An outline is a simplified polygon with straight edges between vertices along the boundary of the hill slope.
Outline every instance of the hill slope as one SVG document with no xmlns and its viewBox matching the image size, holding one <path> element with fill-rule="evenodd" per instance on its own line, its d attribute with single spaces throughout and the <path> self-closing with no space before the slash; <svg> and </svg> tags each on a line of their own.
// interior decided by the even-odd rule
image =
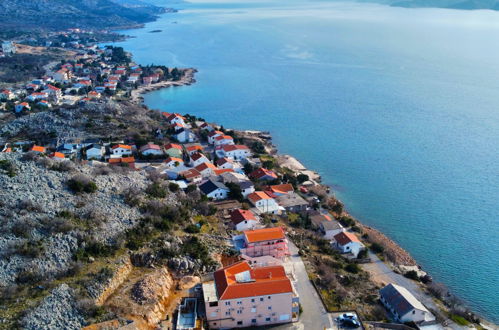
<svg viewBox="0 0 499 330">
<path fill-rule="evenodd" d="M 150 5 L 140 5 L 140 3 L 133 6 L 124 6 L 109 0 L 2 0 L 0 3 L 0 28 L 30 29 L 45 28 L 51 29 L 72 28 L 76 27 L 83 28 L 115 28 L 135 25 L 156 19 L 156 14 L 163 12 L 161 8 Z"/>
</svg>

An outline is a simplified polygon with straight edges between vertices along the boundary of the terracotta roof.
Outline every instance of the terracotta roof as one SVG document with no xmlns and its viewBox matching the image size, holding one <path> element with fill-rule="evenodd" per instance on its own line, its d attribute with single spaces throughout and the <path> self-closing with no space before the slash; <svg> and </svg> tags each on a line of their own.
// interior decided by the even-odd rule
<svg viewBox="0 0 499 330">
<path fill-rule="evenodd" d="M 216 170 L 216 168 L 213 164 L 208 162 L 203 162 L 205 163 L 200 164 L 194 168 L 198 171 L 201 172 L 206 169 L 210 168 L 211 169 Z"/>
<path fill-rule="evenodd" d="M 292 185 L 290 184 L 281 184 L 279 185 L 273 185 L 269 186 L 269 190 L 273 192 L 274 193 L 279 193 L 286 194 L 292 192 L 294 192 L 294 189 Z"/>
<path fill-rule="evenodd" d="M 264 192 L 260 191 L 256 191 L 248 195 L 248 199 L 252 202 L 255 203 L 260 200 L 265 199 L 271 199 L 271 197 L 267 194 Z"/>
<path fill-rule="evenodd" d="M 45 147 L 35 145 L 29 150 L 43 153 L 45 153 L 46 149 Z"/>
<path fill-rule="evenodd" d="M 206 156 L 202 154 L 197 152 L 198 153 L 195 153 L 190 156 L 193 161 L 195 161 L 204 157 L 205 159 L 206 157 Z"/>
<path fill-rule="evenodd" d="M 277 176 L 273 171 L 263 168 L 259 168 L 251 173 L 250 176 L 257 179 L 264 178 L 262 177 L 268 176 L 273 178 L 277 178 Z"/>
<path fill-rule="evenodd" d="M 292 283 L 286 275 L 285 270 L 283 266 L 274 266 L 253 268 L 245 261 L 243 261 L 219 270 L 214 273 L 215 284 L 219 300 L 236 299 L 238 298 L 262 296 L 286 293 L 293 293 Z M 238 277 L 247 277 L 247 281 L 238 280 Z M 247 276 L 241 276 L 243 272 Z"/>
<path fill-rule="evenodd" d="M 55 152 L 51 154 L 50 157 L 55 158 L 59 158 L 64 159 L 65 157 L 66 156 L 62 153 L 58 152 Z"/>
<path fill-rule="evenodd" d="M 135 158 L 133 157 L 123 157 L 122 159 L 121 157 L 121 162 L 124 163 L 133 163 L 135 162 Z"/>
<path fill-rule="evenodd" d="M 181 159 L 176 157 L 169 157 L 163 162 L 168 163 L 173 161 L 174 162 L 184 163 L 185 162 Z"/>
<path fill-rule="evenodd" d="M 219 166 L 224 165 L 226 163 L 231 163 L 233 162 L 229 159 L 224 157 L 225 158 L 221 158 L 216 161 L 216 164 Z"/>
<path fill-rule="evenodd" d="M 199 177 L 202 175 L 195 169 L 191 169 L 180 173 L 184 178 L 188 179 L 197 178 L 195 177 Z"/>
<path fill-rule="evenodd" d="M 218 136 L 214 139 L 218 141 L 226 139 L 230 140 L 234 140 L 233 139 L 231 136 L 227 135 L 220 135 Z"/>
<path fill-rule="evenodd" d="M 212 137 L 216 135 L 223 135 L 223 132 L 222 132 L 218 130 L 215 130 L 211 132 L 207 135 L 210 137 Z"/>
<path fill-rule="evenodd" d="M 232 169 L 216 169 L 214 170 L 215 174 L 215 175 L 219 175 L 224 173 L 233 172 L 235 171 Z"/>
<path fill-rule="evenodd" d="M 130 147 L 132 146 L 122 144 L 119 144 L 115 145 L 111 148 L 114 149 L 121 148 L 129 150 L 133 149 Z"/>
<path fill-rule="evenodd" d="M 222 150 L 225 150 L 223 151 L 228 152 L 236 150 L 249 150 L 249 148 L 247 146 L 243 145 L 224 145 L 223 147 L 222 145 Z"/>
<path fill-rule="evenodd" d="M 49 84 L 47 86 L 48 89 L 56 91 L 58 90 L 62 90 L 61 89 Z"/>
<path fill-rule="evenodd" d="M 202 146 L 198 145 L 192 145 L 194 146 L 190 146 L 185 149 L 190 152 L 191 151 L 197 150 L 201 150 L 201 151 L 203 150 Z"/>
<path fill-rule="evenodd" d="M 351 242 L 359 242 L 360 244 L 360 240 L 357 237 L 357 236 L 352 233 L 346 232 L 341 232 L 334 236 L 335 241 L 339 244 L 341 245 L 345 245 Z"/>
<path fill-rule="evenodd" d="M 249 210 L 237 209 L 231 212 L 231 221 L 236 225 L 244 221 L 251 220 L 256 220 L 256 219 L 255 215 Z"/>
<path fill-rule="evenodd" d="M 143 152 L 143 151 L 151 149 L 156 150 L 161 150 L 160 146 L 152 143 L 149 143 L 145 145 L 140 148 L 140 151 Z"/>
<path fill-rule="evenodd" d="M 115 163 L 119 163 L 121 162 L 121 158 L 109 158 L 108 162 L 111 164 Z"/>
<path fill-rule="evenodd" d="M 168 150 L 173 148 L 176 149 L 182 150 L 182 146 L 177 144 L 171 143 L 169 143 L 169 144 L 165 146 L 165 150 Z"/>
<path fill-rule="evenodd" d="M 250 243 L 265 241 L 276 240 L 281 239 L 285 239 L 285 235 L 283 229 L 280 227 L 275 227 L 271 228 L 267 228 L 259 229 L 244 231 L 244 234 L 247 242 Z"/>
</svg>

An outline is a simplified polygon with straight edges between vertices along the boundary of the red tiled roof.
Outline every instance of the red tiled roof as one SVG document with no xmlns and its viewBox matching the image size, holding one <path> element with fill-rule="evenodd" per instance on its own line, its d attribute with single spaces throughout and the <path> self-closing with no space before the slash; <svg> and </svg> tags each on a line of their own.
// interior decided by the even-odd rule
<svg viewBox="0 0 499 330">
<path fill-rule="evenodd" d="M 210 168 L 211 169 L 216 170 L 216 168 L 213 164 L 208 162 L 203 162 L 205 163 L 200 164 L 194 168 L 198 171 L 201 172 L 206 169 Z"/>
<path fill-rule="evenodd" d="M 218 136 L 214 139 L 218 141 L 226 139 L 230 140 L 234 140 L 233 139 L 231 136 L 227 135 L 220 135 Z"/>
<path fill-rule="evenodd" d="M 215 174 L 215 175 L 219 175 L 224 173 L 233 172 L 235 171 L 232 169 L 216 169 L 214 170 Z"/>
<path fill-rule="evenodd" d="M 199 177 L 202 175 L 195 169 L 191 169 L 180 173 L 180 175 L 187 179 L 191 179 L 194 178 Z"/>
<path fill-rule="evenodd" d="M 252 220 L 256 220 L 256 219 L 255 215 L 249 210 L 237 209 L 231 212 L 231 221 L 236 225 L 243 221 Z"/>
<path fill-rule="evenodd" d="M 35 145 L 29 150 L 43 153 L 45 153 L 46 149 L 45 147 Z"/>
<path fill-rule="evenodd" d="M 166 163 L 173 162 L 171 161 L 176 162 L 183 163 L 183 160 L 179 158 L 175 157 L 168 157 L 164 162 Z"/>
<path fill-rule="evenodd" d="M 273 171 L 263 168 L 259 168 L 251 173 L 250 176 L 254 178 L 258 179 L 262 178 L 266 176 L 269 176 L 273 178 L 277 178 L 277 176 Z"/>
<path fill-rule="evenodd" d="M 346 232 L 341 232 L 334 236 L 334 238 L 337 243 L 341 245 L 345 245 L 351 242 L 359 242 L 360 244 L 360 240 L 357 237 L 357 236 L 352 233 Z"/>
<path fill-rule="evenodd" d="M 216 130 L 211 132 L 207 135 L 210 137 L 217 135 L 223 135 L 223 132 Z"/>
<path fill-rule="evenodd" d="M 261 191 L 257 191 L 248 195 L 248 199 L 254 203 L 255 203 L 260 200 L 265 199 L 271 199 L 271 197 L 266 193 Z"/>
<path fill-rule="evenodd" d="M 292 185 L 290 184 L 281 184 L 279 185 L 273 185 L 268 187 L 270 191 L 271 191 L 274 193 L 279 193 L 286 194 L 292 192 L 294 192 L 294 189 Z"/>
<path fill-rule="evenodd" d="M 165 146 L 165 150 L 168 150 L 173 148 L 176 149 L 182 150 L 182 146 L 177 144 L 171 143 Z"/>
<path fill-rule="evenodd" d="M 198 145 L 192 145 L 194 146 L 190 146 L 185 149 L 190 152 L 191 151 L 197 150 L 201 150 L 201 151 L 203 150 L 202 146 Z"/>
<path fill-rule="evenodd" d="M 221 166 L 225 164 L 226 163 L 231 163 L 233 162 L 229 159 L 224 157 L 225 158 L 221 158 L 216 161 L 216 164 L 219 166 Z"/>
<path fill-rule="evenodd" d="M 64 159 L 65 157 L 66 156 L 62 153 L 58 152 L 55 152 L 51 154 L 50 157 L 55 158 L 59 158 Z"/>
<path fill-rule="evenodd" d="M 204 157 L 205 158 L 206 158 L 203 154 L 199 153 L 195 153 L 190 156 L 193 161 L 195 161 Z"/>
<path fill-rule="evenodd" d="M 275 240 L 282 239 L 286 238 L 283 229 L 280 227 L 275 227 L 273 228 L 267 228 L 259 229 L 244 231 L 244 234 L 248 243 L 252 243 L 257 242 Z"/>
<path fill-rule="evenodd" d="M 249 148 L 247 146 L 243 145 L 224 145 L 223 147 L 222 145 L 222 150 L 225 150 L 223 151 L 228 152 L 236 150 L 249 150 Z"/>
<path fill-rule="evenodd" d="M 133 149 L 131 147 L 131 146 L 123 144 L 119 144 L 115 145 L 111 148 L 114 149 L 121 148 L 129 150 Z"/>
<path fill-rule="evenodd" d="M 283 266 L 273 266 L 253 268 L 245 261 L 243 261 L 219 270 L 214 273 L 216 288 L 219 300 L 235 299 L 239 298 L 270 295 L 286 293 L 293 293 L 292 283 L 286 275 L 285 270 Z M 251 281 L 245 282 L 237 282 L 236 275 L 247 271 Z"/>
</svg>

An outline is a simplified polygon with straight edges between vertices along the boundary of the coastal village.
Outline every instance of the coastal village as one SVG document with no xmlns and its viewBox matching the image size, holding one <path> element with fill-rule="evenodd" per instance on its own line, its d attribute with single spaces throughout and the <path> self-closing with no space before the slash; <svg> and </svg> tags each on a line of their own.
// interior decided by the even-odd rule
<svg viewBox="0 0 499 330">
<path fill-rule="evenodd" d="M 98 137 L 50 136 L 36 141 L 2 136 L 0 163 L 3 176 L 16 176 L 9 162 L 16 157 L 50 161 L 53 168 L 78 167 L 153 177 L 147 191 L 150 201 L 168 199 L 170 195 L 199 194 L 198 204 L 206 205 L 206 211 L 191 212 L 186 225 L 173 224 L 172 239 L 189 239 L 192 247 L 200 245 L 196 237 L 209 246 L 197 257 L 168 263 L 166 268 L 148 262 L 144 274 L 168 273 L 170 284 L 152 294 L 161 293 L 154 319 L 144 313 L 121 312 L 115 307 L 117 317 L 103 320 L 95 316 L 90 324 L 83 322 L 85 329 L 220 329 L 262 327 L 281 329 L 338 329 L 342 328 L 399 329 L 429 329 L 460 328 L 456 323 L 464 317 L 430 296 L 432 278 L 421 270 L 407 253 L 374 229 L 364 226 L 351 217 L 326 186 L 321 184 L 319 175 L 307 169 L 292 157 L 278 154 L 267 132 L 232 130 L 189 114 L 176 113 L 162 111 L 157 121 L 159 125 L 139 139 L 132 136 L 111 137 L 112 133 Z M 100 47 L 97 43 L 82 41 L 89 32 L 73 29 L 50 36 L 59 40 L 61 34 L 72 41 L 63 44 L 49 40 L 32 47 L 63 48 L 74 56 L 48 65 L 45 74 L 29 81 L 11 84 L 0 91 L 0 111 L 2 116 L 18 119 L 42 112 L 66 109 L 76 112 L 85 107 L 104 107 L 107 103 L 125 100 L 140 103 L 140 94 L 158 88 L 191 84 L 195 70 L 139 65 L 121 47 Z M 125 262 L 126 276 L 119 272 L 110 275 L 108 281 L 113 288 L 99 304 L 111 308 L 119 305 L 119 292 L 136 294 L 135 286 L 127 289 L 128 278 L 135 274 L 138 283 L 156 280 L 150 277 L 144 278 Z M 138 231 L 127 244 L 133 255 L 147 256 L 147 243 L 140 240 L 149 234 Z M 69 188 L 82 194 L 96 191 L 95 183 L 73 180 Z M 4 40 L 0 57 L 14 56 L 21 45 Z M 97 253 L 84 258 L 90 265 L 105 259 Z M 189 264 L 201 262 L 195 271 Z"/>
</svg>

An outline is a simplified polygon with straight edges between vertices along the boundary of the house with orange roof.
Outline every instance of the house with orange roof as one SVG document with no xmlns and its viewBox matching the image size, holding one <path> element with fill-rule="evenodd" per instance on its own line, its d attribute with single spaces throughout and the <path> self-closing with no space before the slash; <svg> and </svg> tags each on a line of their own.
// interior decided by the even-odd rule
<svg viewBox="0 0 499 330">
<path fill-rule="evenodd" d="M 46 148 L 42 146 L 34 145 L 30 148 L 30 152 L 31 151 L 38 153 L 44 153 L 46 152 Z"/>
<path fill-rule="evenodd" d="M 215 163 L 216 164 L 218 168 L 225 169 L 232 169 L 234 168 L 234 164 L 232 160 L 228 158 L 224 157 L 223 158 L 217 159 Z"/>
<path fill-rule="evenodd" d="M 181 158 L 173 157 L 168 157 L 164 162 L 165 165 L 169 168 L 175 168 L 184 164 L 184 162 Z"/>
<path fill-rule="evenodd" d="M 236 230 L 241 231 L 256 229 L 254 228 L 260 223 L 254 214 L 254 213 L 249 210 L 239 209 L 234 209 L 230 215 L 232 224 Z"/>
<path fill-rule="evenodd" d="M 91 91 L 88 93 L 88 97 L 91 99 L 99 99 L 101 98 L 101 94 L 99 92 L 95 91 Z"/>
<path fill-rule="evenodd" d="M 185 143 L 195 142 L 197 139 L 196 140 L 196 135 L 189 129 L 184 127 L 176 131 L 173 136 L 178 142 Z"/>
<path fill-rule="evenodd" d="M 132 156 L 128 157 L 114 158 L 109 158 L 108 161 L 110 165 L 118 165 L 122 164 L 131 168 L 135 168 L 135 158 Z"/>
<path fill-rule="evenodd" d="M 275 195 L 276 196 L 280 196 L 292 193 L 294 193 L 294 189 L 292 185 L 290 184 L 280 184 L 278 185 L 272 185 L 267 187 L 266 191 L 268 191 Z"/>
<path fill-rule="evenodd" d="M 169 143 L 164 147 L 165 153 L 172 157 L 182 158 L 182 150 L 183 150 L 181 145 L 173 143 Z"/>
<path fill-rule="evenodd" d="M 208 143 L 210 144 L 214 144 L 215 140 L 215 138 L 219 136 L 224 135 L 224 133 L 218 130 L 213 130 L 215 131 L 211 131 L 208 135 Z"/>
<path fill-rule="evenodd" d="M 24 110 L 31 110 L 31 109 L 30 105 L 26 102 L 24 102 L 17 104 L 15 107 L 15 112 L 18 113 Z"/>
<path fill-rule="evenodd" d="M 271 228 L 264 228 L 244 231 L 242 235 L 233 237 L 235 241 L 242 240 L 242 246 L 240 249 L 240 253 L 250 257 L 267 256 L 271 256 L 278 259 L 281 259 L 289 255 L 288 241 L 285 235 L 284 230 L 280 227 L 275 227 Z M 236 246 L 241 246 L 240 244 L 236 243 Z"/>
<path fill-rule="evenodd" d="M 197 144 L 196 145 L 192 145 L 185 148 L 187 152 L 189 155 L 190 156 L 195 153 L 204 151 L 203 150 L 203 147 L 201 145 Z"/>
<path fill-rule="evenodd" d="M 15 98 L 15 97 L 14 93 L 10 90 L 9 90 L 6 89 L 1 92 L 0 93 L 0 100 L 10 100 Z"/>
<path fill-rule="evenodd" d="M 206 316 L 210 329 L 222 329 L 249 327 L 261 327 L 297 321 L 299 314 L 299 298 L 293 285 L 282 265 L 262 266 L 252 265 L 247 261 L 241 261 L 216 271 L 213 275 L 213 280 L 204 282 L 202 286 Z"/>
<path fill-rule="evenodd" d="M 203 123 L 199 125 L 199 128 L 206 131 L 210 132 L 214 130 L 213 126 L 205 122 L 201 122 Z"/>
<path fill-rule="evenodd" d="M 255 180 L 271 181 L 276 179 L 278 178 L 276 174 L 272 171 L 264 168 L 258 168 L 258 169 L 254 171 L 249 174 L 249 177 Z"/>
<path fill-rule="evenodd" d="M 123 156 L 132 155 L 132 147 L 129 145 L 122 144 L 118 144 L 111 147 L 111 151 L 112 155 L 117 156 Z"/>
<path fill-rule="evenodd" d="M 209 160 L 204 154 L 197 152 L 190 155 L 190 164 L 194 167 L 206 162 L 209 162 Z"/>
<path fill-rule="evenodd" d="M 172 113 L 174 114 L 169 114 L 167 117 L 168 122 L 172 125 L 176 124 L 177 123 L 181 124 L 185 126 L 186 125 L 185 121 L 185 117 L 177 113 Z"/>
<path fill-rule="evenodd" d="M 164 154 L 160 146 L 155 144 L 151 142 L 148 143 L 140 148 L 140 153 L 145 156 L 153 155 L 156 156 L 160 156 Z"/>
<path fill-rule="evenodd" d="M 185 178 L 188 182 L 197 183 L 195 182 L 200 182 L 202 179 L 202 175 L 195 169 L 190 169 L 179 173 L 181 177 Z"/>
<path fill-rule="evenodd" d="M 196 166 L 195 168 L 203 177 L 207 177 L 213 175 L 215 175 L 215 170 L 217 169 L 213 164 L 208 162 L 204 162 Z"/>
<path fill-rule="evenodd" d="M 216 151 L 217 156 L 221 158 L 224 157 L 234 160 L 238 161 L 243 160 L 251 156 L 251 152 L 249 148 L 247 146 L 243 145 L 234 145 L 228 144 L 230 145 L 222 145 L 217 147 L 215 153 Z"/>
<path fill-rule="evenodd" d="M 262 191 L 255 191 L 247 196 L 247 198 L 250 202 L 260 213 L 268 213 L 277 214 L 279 211 L 279 206 L 275 199 L 271 197 L 266 193 Z"/>
<path fill-rule="evenodd" d="M 333 246 L 337 248 L 340 252 L 345 254 L 350 253 L 355 259 L 361 250 L 365 249 L 365 247 L 360 241 L 356 235 L 350 232 L 342 231 L 334 236 L 333 239 L 334 239 Z"/>
<path fill-rule="evenodd" d="M 54 152 L 52 153 L 48 156 L 54 160 L 66 160 L 65 155 L 63 153 L 59 152 Z"/>
<path fill-rule="evenodd" d="M 234 145 L 234 140 L 232 136 L 226 135 L 219 135 L 214 138 L 214 144 L 215 146 L 228 145 Z"/>
</svg>

